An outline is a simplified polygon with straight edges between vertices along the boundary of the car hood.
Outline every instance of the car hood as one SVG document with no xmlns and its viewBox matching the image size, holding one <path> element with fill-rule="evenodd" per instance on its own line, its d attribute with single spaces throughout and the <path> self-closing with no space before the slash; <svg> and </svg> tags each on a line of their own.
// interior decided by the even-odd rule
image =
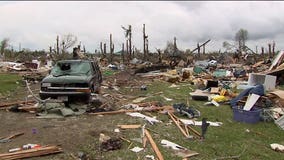
<svg viewBox="0 0 284 160">
<path fill-rule="evenodd" d="M 67 75 L 61 76 L 57 76 L 49 75 L 43 79 L 42 82 L 47 83 L 86 83 L 90 80 L 91 76 L 82 75 L 78 76 Z"/>
</svg>

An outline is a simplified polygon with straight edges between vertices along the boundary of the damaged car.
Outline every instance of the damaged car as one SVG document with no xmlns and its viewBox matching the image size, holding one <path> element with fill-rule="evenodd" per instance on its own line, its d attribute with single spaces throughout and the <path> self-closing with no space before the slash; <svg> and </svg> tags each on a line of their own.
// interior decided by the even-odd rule
<svg viewBox="0 0 284 160">
<path fill-rule="evenodd" d="M 41 99 L 48 99 L 46 98 L 59 99 L 65 101 L 71 101 L 77 99 L 83 100 L 88 102 L 92 93 L 98 93 L 100 89 L 100 86 L 102 82 L 102 75 L 99 66 L 96 61 L 84 60 L 61 60 L 56 63 L 53 67 L 49 75 L 44 78 L 41 82 L 41 87 L 39 95 Z"/>
</svg>

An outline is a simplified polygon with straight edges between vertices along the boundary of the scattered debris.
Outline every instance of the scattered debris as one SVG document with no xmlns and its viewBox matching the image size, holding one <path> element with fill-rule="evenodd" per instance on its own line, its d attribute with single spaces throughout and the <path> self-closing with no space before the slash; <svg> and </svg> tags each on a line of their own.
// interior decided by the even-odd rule
<svg viewBox="0 0 284 160">
<path fill-rule="evenodd" d="M 145 149 L 135 146 L 137 147 L 135 147 L 131 149 L 130 150 L 136 153 L 140 152 L 141 151 Z"/>
<path fill-rule="evenodd" d="M 150 117 L 137 112 L 133 112 L 135 113 L 125 113 L 128 115 L 133 117 L 137 117 L 142 118 L 149 122 L 149 123 L 153 125 L 155 123 L 162 122 L 160 121 L 155 118 Z"/>
<path fill-rule="evenodd" d="M 159 149 L 153 139 L 150 133 L 147 129 L 144 129 L 144 133 L 146 138 L 149 142 L 151 145 L 151 146 L 155 153 L 158 159 L 159 160 L 164 160 L 164 159 Z M 143 146 L 146 146 L 146 140 L 145 143 L 144 142 Z"/>
<path fill-rule="evenodd" d="M 185 125 L 184 122 L 183 124 L 181 120 L 172 113 L 168 112 L 169 117 L 171 118 L 182 133 L 186 138 L 191 138 L 191 136 L 189 134 L 189 130 L 195 134 L 199 139 L 201 138 L 201 134 L 197 131 L 188 125 Z"/>
<path fill-rule="evenodd" d="M 107 140 L 106 140 L 101 143 L 101 150 L 107 152 L 105 151 L 116 150 L 121 149 L 122 145 L 122 143 L 121 139 L 117 138 L 111 138 Z"/>
<path fill-rule="evenodd" d="M 200 111 L 199 111 L 196 109 L 192 107 L 188 107 L 186 104 L 182 103 L 175 103 L 177 104 L 173 104 L 173 108 L 180 114 L 182 115 L 186 115 L 189 119 L 194 118 L 200 117 Z"/>
<path fill-rule="evenodd" d="M 186 148 L 174 143 L 164 139 L 162 140 L 161 141 L 162 146 L 173 149 L 176 155 L 181 157 L 183 158 L 187 158 L 200 154 L 194 151 L 189 150 Z"/>
<path fill-rule="evenodd" d="M 198 121 L 185 119 L 180 119 L 184 124 L 188 125 L 192 125 L 201 126 L 202 125 L 202 121 Z M 210 124 L 210 126 L 217 126 L 218 127 L 222 125 L 224 123 L 220 122 L 214 122 L 208 121 L 206 122 Z"/>
<path fill-rule="evenodd" d="M 42 146 L 37 148 L 22 150 L 17 151 L 10 153 L 8 153 L 0 154 L 0 159 L 10 160 L 19 159 L 35 157 L 51 154 L 59 153 L 63 151 L 62 149 L 56 146 L 50 145 L 48 146 Z"/>
<path fill-rule="evenodd" d="M 274 150 L 279 152 L 283 152 L 284 154 L 284 146 L 280 144 L 274 143 L 269 145 L 272 146 L 270 147 Z"/>
</svg>

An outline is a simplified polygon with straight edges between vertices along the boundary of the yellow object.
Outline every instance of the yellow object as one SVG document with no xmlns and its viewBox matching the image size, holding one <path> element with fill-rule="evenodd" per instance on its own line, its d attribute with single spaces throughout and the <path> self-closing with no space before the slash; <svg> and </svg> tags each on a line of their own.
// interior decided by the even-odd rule
<svg viewBox="0 0 284 160">
<path fill-rule="evenodd" d="M 213 96 L 212 99 L 217 102 L 222 102 L 227 101 L 227 98 L 225 96 L 219 95 L 215 95 L 217 96 Z"/>
<path fill-rule="evenodd" d="M 226 93 L 226 89 L 222 89 L 220 93 L 221 96 L 224 96 Z"/>
<path fill-rule="evenodd" d="M 177 71 L 175 70 L 169 70 L 167 73 L 171 75 L 177 75 Z"/>
</svg>

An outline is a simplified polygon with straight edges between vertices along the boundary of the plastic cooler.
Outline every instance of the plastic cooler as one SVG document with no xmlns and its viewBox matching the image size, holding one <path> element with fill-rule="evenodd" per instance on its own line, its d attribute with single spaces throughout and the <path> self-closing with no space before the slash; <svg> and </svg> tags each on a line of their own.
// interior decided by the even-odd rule
<svg viewBox="0 0 284 160">
<path fill-rule="evenodd" d="M 253 108 L 252 110 L 248 111 L 242 109 L 237 107 L 233 107 L 233 119 L 236 121 L 248 123 L 252 123 L 250 124 L 256 123 L 260 121 L 260 114 L 262 110 L 263 109 L 255 108 L 257 109 Z"/>
</svg>

